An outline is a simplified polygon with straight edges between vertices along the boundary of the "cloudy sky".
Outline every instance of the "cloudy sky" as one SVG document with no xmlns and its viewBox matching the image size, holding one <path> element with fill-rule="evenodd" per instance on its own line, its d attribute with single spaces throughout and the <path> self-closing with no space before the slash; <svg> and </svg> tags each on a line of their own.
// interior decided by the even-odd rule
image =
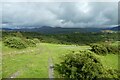
<svg viewBox="0 0 120 80">
<path fill-rule="evenodd" d="M 97 27 L 101 28 L 102 27 L 112 27 L 117 25 L 118 23 L 118 3 L 116 2 L 18 2 L 7 2 L 2 4 L 2 27 L 20 28 L 27 27 L 39 27 L 44 26 L 61 27 Z"/>
</svg>

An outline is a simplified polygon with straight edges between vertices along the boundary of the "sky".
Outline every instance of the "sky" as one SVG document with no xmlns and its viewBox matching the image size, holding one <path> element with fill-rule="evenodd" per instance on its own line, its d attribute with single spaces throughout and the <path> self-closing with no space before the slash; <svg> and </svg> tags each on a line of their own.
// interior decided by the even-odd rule
<svg viewBox="0 0 120 80">
<path fill-rule="evenodd" d="M 29 28 L 47 26 L 55 27 L 76 28 L 83 28 L 94 27 L 99 28 L 114 27 L 118 25 L 118 2 L 6 2 L 2 4 L 2 27 L 17 28 Z"/>
</svg>

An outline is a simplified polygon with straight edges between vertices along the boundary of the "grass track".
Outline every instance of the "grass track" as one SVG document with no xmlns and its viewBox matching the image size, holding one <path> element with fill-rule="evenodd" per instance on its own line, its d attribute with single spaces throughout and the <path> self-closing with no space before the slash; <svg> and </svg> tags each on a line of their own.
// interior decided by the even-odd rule
<svg viewBox="0 0 120 80">
<path fill-rule="evenodd" d="M 70 53 L 68 52 L 74 51 L 85 50 L 91 48 L 88 46 L 83 46 L 67 45 L 53 44 L 45 43 L 41 43 L 37 45 L 37 47 L 30 48 L 19 50 L 15 49 L 11 49 L 6 47 L 3 45 L 2 50 L 3 48 L 3 53 L 2 51 L 3 57 L 3 70 L 2 68 L 3 73 L 2 77 L 5 78 L 10 77 L 10 76 L 18 71 L 20 72 L 18 77 L 19 78 L 48 78 L 48 70 L 49 66 L 48 61 L 49 57 L 51 57 L 53 61 L 54 65 L 55 63 L 59 63 L 61 60 L 60 61 L 60 56 L 64 55 L 66 53 Z M 104 66 L 115 69 L 119 68 L 118 67 L 118 59 L 117 55 L 109 54 L 110 55 L 103 56 L 99 56 Z M 56 73 L 55 76 L 56 78 Z"/>
</svg>

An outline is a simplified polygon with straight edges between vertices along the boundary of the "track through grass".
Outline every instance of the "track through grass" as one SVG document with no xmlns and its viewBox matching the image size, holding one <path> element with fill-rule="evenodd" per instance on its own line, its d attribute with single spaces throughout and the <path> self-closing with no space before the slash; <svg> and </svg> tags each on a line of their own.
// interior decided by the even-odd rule
<svg viewBox="0 0 120 80">
<path fill-rule="evenodd" d="M 52 59 L 52 63 L 55 64 L 60 62 L 61 61 L 60 56 L 65 55 L 63 54 L 70 53 L 72 51 L 76 51 L 76 52 L 80 50 L 87 50 L 91 48 L 88 46 L 84 46 L 68 45 L 53 44 L 45 43 L 41 43 L 36 45 L 38 46 L 36 47 L 32 47 L 20 50 L 14 49 L 9 48 L 3 45 L 2 49 L 3 49 L 2 55 L 3 53 L 3 57 L 2 61 L 3 61 L 2 65 L 3 69 L 2 68 L 3 73 L 2 77 L 5 78 L 7 78 L 19 71 L 20 71 L 19 75 L 15 76 L 18 78 L 48 78 L 49 76 L 49 63 L 48 61 L 50 57 Z M 104 66 L 111 67 L 109 68 L 117 69 L 118 67 L 118 61 L 117 63 L 118 58 L 117 55 L 109 54 L 110 55 L 103 56 L 99 56 L 99 57 L 101 60 Z M 54 76 L 57 77 L 56 74 L 57 76 L 56 72 Z"/>
</svg>

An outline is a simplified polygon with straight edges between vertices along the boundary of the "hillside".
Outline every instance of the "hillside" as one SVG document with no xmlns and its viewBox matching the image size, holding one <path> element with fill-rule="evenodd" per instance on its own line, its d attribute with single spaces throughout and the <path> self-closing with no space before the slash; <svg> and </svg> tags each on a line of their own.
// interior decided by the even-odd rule
<svg viewBox="0 0 120 80">
<path fill-rule="evenodd" d="M 7 31 L 17 31 L 30 32 L 36 32 L 49 34 L 62 33 L 80 33 L 93 32 L 99 32 L 103 30 L 109 30 L 116 31 L 120 30 L 120 26 L 115 27 L 111 28 L 67 28 L 57 27 L 45 26 L 41 26 L 43 27 L 35 28 L 24 28 L 16 29 L 6 28 L 2 28 L 2 30 Z"/>
<path fill-rule="evenodd" d="M 57 33 L 77 33 L 81 32 L 79 33 L 93 32 L 99 32 L 103 29 L 101 28 L 67 28 L 57 27 L 43 26 L 39 28 L 28 28 L 14 29 L 6 28 L 2 28 L 2 30 L 7 31 L 17 31 L 30 32 L 37 32 L 50 34 Z"/>
<path fill-rule="evenodd" d="M 116 31 L 120 31 L 120 26 L 115 26 L 117 27 L 108 28 L 103 29 L 105 30 L 109 30 Z"/>
<path fill-rule="evenodd" d="M 120 26 L 115 27 L 111 28 L 111 30 L 118 31 L 120 30 Z"/>
</svg>

